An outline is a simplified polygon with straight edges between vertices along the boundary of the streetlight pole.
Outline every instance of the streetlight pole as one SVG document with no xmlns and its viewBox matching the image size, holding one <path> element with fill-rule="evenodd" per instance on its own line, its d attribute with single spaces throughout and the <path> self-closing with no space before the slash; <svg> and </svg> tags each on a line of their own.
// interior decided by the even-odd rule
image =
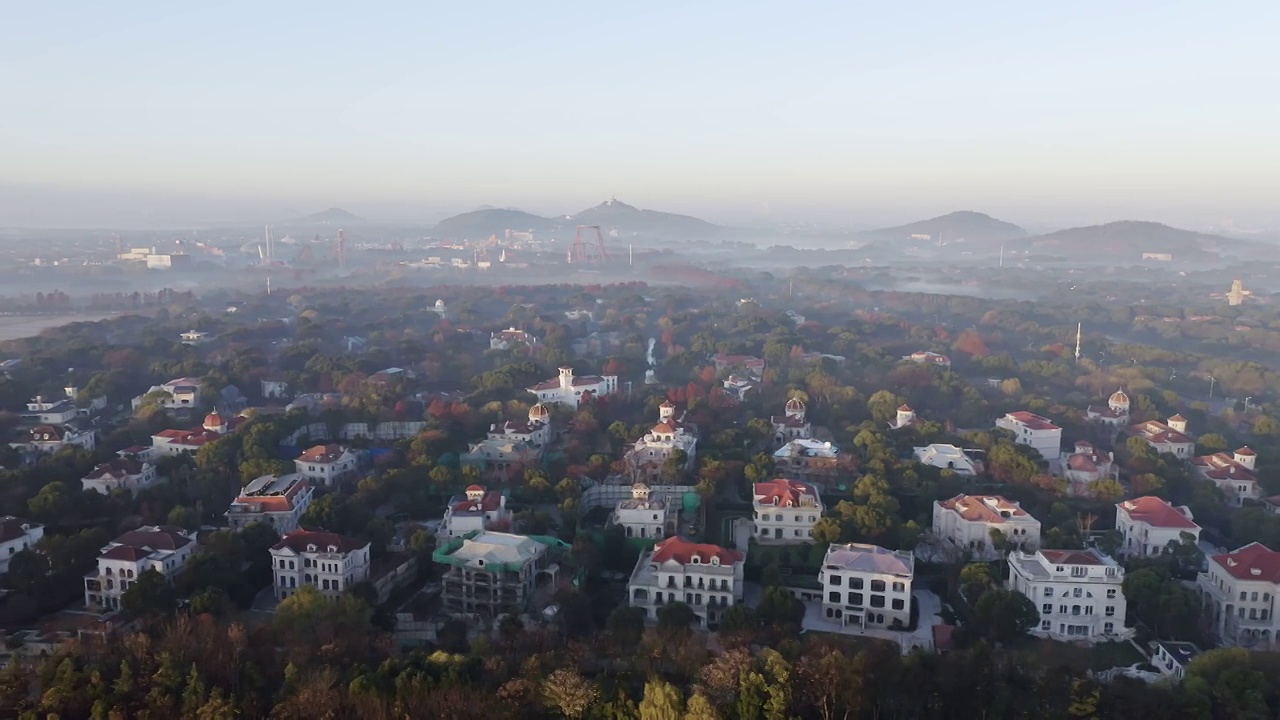
<svg viewBox="0 0 1280 720">
<path fill-rule="evenodd" d="M 1209 398 L 1212 399 L 1213 395 L 1213 390 L 1216 380 L 1213 376 L 1209 376 L 1210 384 L 1209 394 Z"/>
</svg>

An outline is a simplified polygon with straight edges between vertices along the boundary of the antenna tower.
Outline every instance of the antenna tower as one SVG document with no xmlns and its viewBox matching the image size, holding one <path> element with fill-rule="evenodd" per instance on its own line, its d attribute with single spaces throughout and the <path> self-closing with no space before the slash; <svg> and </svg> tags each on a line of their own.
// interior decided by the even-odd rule
<svg viewBox="0 0 1280 720">
<path fill-rule="evenodd" d="M 577 227 L 574 243 L 568 254 L 568 262 L 572 264 L 593 263 L 600 263 L 608 260 L 608 256 L 605 246 L 600 226 L 596 225 L 581 225 Z"/>
<path fill-rule="evenodd" d="M 1079 362 L 1081 355 L 1082 323 L 1078 323 L 1074 356 L 1077 363 Z"/>
<path fill-rule="evenodd" d="M 339 270 L 342 271 L 346 269 L 346 241 L 345 234 L 343 229 L 338 229 L 338 234 L 337 257 Z"/>
</svg>

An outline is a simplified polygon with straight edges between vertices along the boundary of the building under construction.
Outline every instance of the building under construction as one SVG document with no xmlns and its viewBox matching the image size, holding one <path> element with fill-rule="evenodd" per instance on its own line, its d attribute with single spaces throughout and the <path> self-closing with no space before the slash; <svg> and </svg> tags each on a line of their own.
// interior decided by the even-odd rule
<svg viewBox="0 0 1280 720">
<path fill-rule="evenodd" d="M 477 615 L 483 618 L 495 619 L 504 614 L 520 614 L 532 609 L 534 593 L 537 587 L 554 584 L 561 568 L 557 561 L 570 547 L 554 537 L 521 535 L 477 530 L 440 547 L 433 554 L 434 562 L 444 567 L 442 582 L 442 601 L 444 609 L 450 614 Z"/>
</svg>

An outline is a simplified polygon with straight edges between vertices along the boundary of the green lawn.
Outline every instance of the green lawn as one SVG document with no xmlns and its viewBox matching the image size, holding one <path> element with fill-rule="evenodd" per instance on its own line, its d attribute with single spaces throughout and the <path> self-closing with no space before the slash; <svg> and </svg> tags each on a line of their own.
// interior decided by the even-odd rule
<svg viewBox="0 0 1280 720">
<path fill-rule="evenodd" d="M 1127 667 L 1147 660 L 1130 642 L 1122 642 L 1101 643 L 1092 647 L 1090 665 L 1093 670 L 1103 670 L 1115 667 Z"/>
</svg>

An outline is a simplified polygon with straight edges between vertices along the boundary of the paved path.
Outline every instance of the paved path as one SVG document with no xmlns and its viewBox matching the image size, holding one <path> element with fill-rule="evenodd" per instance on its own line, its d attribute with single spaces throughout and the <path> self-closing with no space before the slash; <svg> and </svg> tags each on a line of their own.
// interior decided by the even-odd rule
<svg viewBox="0 0 1280 720">
<path fill-rule="evenodd" d="M 914 590 L 913 595 L 918 607 L 919 613 L 917 629 L 911 633 L 878 628 L 861 628 L 855 625 L 842 626 L 840 622 L 824 618 L 821 601 L 805 601 L 806 611 L 802 625 L 804 630 L 875 638 L 898 643 L 904 655 L 918 647 L 927 650 L 933 650 L 933 626 L 943 623 L 940 614 L 942 605 L 939 597 L 930 590 Z"/>
</svg>

